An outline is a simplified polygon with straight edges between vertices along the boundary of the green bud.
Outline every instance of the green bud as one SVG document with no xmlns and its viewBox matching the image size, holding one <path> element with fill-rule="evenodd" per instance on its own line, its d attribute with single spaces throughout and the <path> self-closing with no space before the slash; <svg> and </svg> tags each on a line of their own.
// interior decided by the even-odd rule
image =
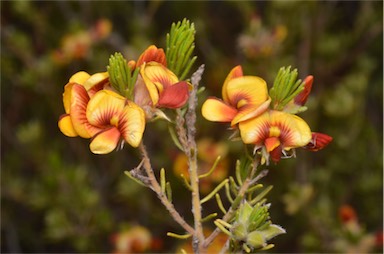
<svg viewBox="0 0 384 254">
<path fill-rule="evenodd" d="M 281 110 L 292 100 L 304 89 L 304 82 L 297 79 L 298 75 L 297 69 L 291 70 L 291 66 L 284 68 L 286 67 L 281 67 L 275 79 L 274 84 L 269 93 L 272 100 L 271 104 L 273 109 L 277 110 Z"/>
<path fill-rule="evenodd" d="M 133 70 L 129 67 L 127 62 L 125 58 L 123 57 L 121 53 L 116 53 L 110 57 L 109 61 L 109 65 L 107 68 L 110 82 L 113 88 L 117 90 L 120 94 L 124 96 L 128 99 L 133 100 L 133 95 L 134 87 L 138 74 L 139 69 L 137 68 Z"/>
<path fill-rule="evenodd" d="M 234 225 L 232 229 L 231 228 L 231 233 L 233 237 L 234 238 L 239 241 L 246 239 L 247 235 L 248 231 L 247 233 L 246 225 L 239 223 L 235 225 Z"/>
<path fill-rule="evenodd" d="M 266 242 L 264 237 L 260 232 L 256 231 L 249 233 L 248 235 L 246 243 L 252 247 L 253 248 L 260 248 L 266 245 Z"/>
</svg>

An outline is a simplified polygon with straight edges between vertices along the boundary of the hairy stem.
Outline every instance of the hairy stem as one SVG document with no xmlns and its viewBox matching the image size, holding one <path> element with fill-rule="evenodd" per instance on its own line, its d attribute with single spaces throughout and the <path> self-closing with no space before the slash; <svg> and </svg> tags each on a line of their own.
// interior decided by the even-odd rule
<svg viewBox="0 0 384 254">
<path fill-rule="evenodd" d="M 199 82 L 204 69 L 203 65 L 193 74 L 191 79 L 193 87 L 190 93 L 187 115 L 186 114 L 187 137 L 188 148 L 185 152 L 188 158 L 190 179 L 190 183 L 192 191 L 192 210 L 194 218 L 194 227 L 195 233 L 193 236 L 193 241 L 192 245 L 195 253 L 205 253 L 205 247 L 203 246 L 204 240 L 205 242 L 203 231 L 201 219 L 202 219 L 201 204 L 200 200 L 199 185 L 198 167 L 197 160 L 197 148 L 195 139 L 196 129 L 195 125 L 196 121 L 197 92 Z"/>
<path fill-rule="evenodd" d="M 139 147 L 140 150 L 143 158 L 143 168 L 145 169 L 150 185 L 149 185 L 152 190 L 156 193 L 158 197 L 169 212 L 173 219 L 190 234 L 192 235 L 195 234 L 195 230 L 186 222 L 176 210 L 174 206 L 168 199 L 166 195 L 162 190 L 161 187 L 156 178 L 153 171 L 148 154 L 144 145 L 141 143 Z"/>
</svg>

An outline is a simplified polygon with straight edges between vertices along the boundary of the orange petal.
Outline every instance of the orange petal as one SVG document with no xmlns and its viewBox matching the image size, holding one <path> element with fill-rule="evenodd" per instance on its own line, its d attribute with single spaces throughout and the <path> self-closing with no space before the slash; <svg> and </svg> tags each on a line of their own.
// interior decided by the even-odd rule
<svg viewBox="0 0 384 254">
<path fill-rule="evenodd" d="M 243 73 L 242 68 L 239 64 L 238 66 L 234 67 L 227 76 L 224 82 L 222 89 L 222 96 L 224 101 L 228 103 L 229 101 L 228 95 L 227 92 L 227 86 L 229 81 L 235 78 L 243 76 Z"/>
<path fill-rule="evenodd" d="M 82 85 L 90 76 L 89 74 L 83 71 L 79 71 L 81 72 L 78 72 L 72 76 L 69 80 L 70 84 L 71 82 L 76 83 Z"/>
<path fill-rule="evenodd" d="M 258 116 L 265 112 L 268 108 L 270 104 L 271 100 L 271 98 L 268 99 L 268 100 L 261 104 L 249 104 L 245 105 L 239 109 L 237 114 L 234 118 L 231 123 L 232 126 L 242 121 L 246 121 L 247 120 Z"/>
<path fill-rule="evenodd" d="M 129 103 L 125 106 L 119 122 L 119 129 L 126 142 L 132 146 L 137 147 L 140 143 L 142 139 L 143 134 L 145 127 L 145 114 L 143 110 L 133 102 L 127 102 Z"/>
<path fill-rule="evenodd" d="M 144 63 L 148 63 L 152 61 L 157 62 L 165 66 L 167 65 L 166 58 L 165 54 L 163 49 L 159 48 L 158 49 L 155 45 L 151 45 L 141 54 L 137 62 L 137 66 L 141 66 Z"/>
<path fill-rule="evenodd" d="M 236 78 L 229 81 L 227 85 L 227 93 L 230 104 L 235 107 L 239 109 L 245 105 L 250 104 L 261 104 L 268 100 L 269 98 L 266 82 L 262 79 L 258 77 L 254 76 L 244 76 L 242 77 Z"/>
<path fill-rule="evenodd" d="M 182 81 L 165 88 L 161 94 L 158 103 L 158 107 L 173 108 L 173 109 L 182 107 L 187 101 L 189 97 L 189 86 L 187 82 L 183 81 Z"/>
<path fill-rule="evenodd" d="M 264 140 L 269 137 L 270 119 L 269 112 L 266 112 L 261 115 L 255 118 L 253 118 L 249 120 L 240 122 L 239 124 L 240 134 L 242 139 L 245 144 L 253 144 L 258 145 L 260 146 L 264 144 Z"/>
<path fill-rule="evenodd" d="M 87 79 L 83 84 L 83 85 L 86 89 L 88 91 L 93 87 L 98 85 L 100 86 L 101 84 L 104 85 L 108 78 L 109 77 L 108 72 L 101 72 L 103 73 L 98 73 L 94 74 Z M 101 88 L 99 90 L 103 88 L 101 86 Z"/>
<path fill-rule="evenodd" d="M 220 100 L 216 98 L 210 98 L 206 100 L 202 106 L 202 113 L 203 117 L 210 121 L 223 122 L 231 122 L 237 113 L 237 110 L 229 105 Z"/>
<path fill-rule="evenodd" d="M 90 144 L 90 149 L 93 153 L 98 154 L 106 154 L 111 152 L 116 148 L 118 143 L 120 139 L 120 133 L 118 129 L 114 127 L 112 127 L 100 132 L 95 136 L 93 138 Z"/>
<path fill-rule="evenodd" d="M 118 94 L 110 90 L 101 90 L 95 94 L 89 102 L 87 107 L 86 114 L 88 120 L 90 124 L 98 127 L 103 128 L 107 126 L 114 125 L 117 127 L 118 120 L 121 114 L 126 103 L 126 99 Z"/>
<path fill-rule="evenodd" d="M 64 108 L 66 113 L 69 114 L 70 112 L 71 99 L 72 93 L 72 88 L 75 83 L 71 82 L 69 83 L 68 83 L 64 86 L 63 101 Z"/>
<path fill-rule="evenodd" d="M 276 148 L 281 144 L 279 138 L 277 137 L 271 137 L 267 138 L 264 142 L 266 149 L 268 153 L 272 151 Z"/>
<path fill-rule="evenodd" d="M 80 136 L 84 138 L 90 138 L 91 136 L 89 132 L 87 130 L 88 121 L 86 115 L 87 105 L 89 101 L 89 97 L 84 87 L 80 85 L 76 84 L 74 84 L 72 88 L 70 114 L 73 127 L 78 134 Z"/>
<path fill-rule="evenodd" d="M 279 138 L 285 150 L 292 148 L 301 147 L 307 145 L 310 141 L 312 136 L 311 131 L 307 123 L 301 118 L 295 115 L 290 114 L 278 111 L 271 111 L 270 115 L 271 119 L 271 125 L 276 126 L 280 129 L 281 133 Z"/>
<path fill-rule="evenodd" d="M 70 137 L 74 137 L 78 136 L 78 135 L 73 126 L 72 123 L 71 119 L 69 114 L 65 114 L 61 116 L 60 115 L 59 123 L 58 121 L 58 126 L 61 132 L 65 135 Z"/>
</svg>

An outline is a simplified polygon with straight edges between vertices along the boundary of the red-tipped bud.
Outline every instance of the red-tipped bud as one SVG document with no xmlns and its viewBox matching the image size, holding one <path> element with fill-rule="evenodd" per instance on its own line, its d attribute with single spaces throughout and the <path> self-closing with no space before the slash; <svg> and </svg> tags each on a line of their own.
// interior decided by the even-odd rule
<svg viewBox="0 0 384 254">
<path fill-rule="evenodd" d="M 153 45 L 151 45 L 142 53 L 137 61 L 137 62 L 136 66 L 140 66 L 144 63 L 147 62 L 153 62 L 151 61 L 157 62 L 161 64 L 166 67 L 167 66 L 166 57 L 163 49 L 157 47 Z"/>
<path fill-rule="evenodd" d="M 304 148 L 311 151 L 318 151 L 322 149 L 328 145 L 333 139 L 331 136 L 327 135 L 322 133 L 312 132 L 312 138 L 311 140 Z"/>
<path fill-rule="evenodd" d="M 294 103 L 298 105 L 303 106 L 306 102 L 311 91 L 312 87 L 313 80 L 313 76 L 312 75 L 308 75 L 310 76 L 307 76 L 303 82 L 304 82 L 304 90 L 297 95 L 294 99 Z"/>
<path fill-rule="evenodd" d="M 339 215 L 342 222 L 345 223 L 352 221 L 356 221 L 357 220 L 357 216 L 355 212 L 354 208 L 348 205 L 344 205 L 340 207 L 339 211 Z"/>
</svg>

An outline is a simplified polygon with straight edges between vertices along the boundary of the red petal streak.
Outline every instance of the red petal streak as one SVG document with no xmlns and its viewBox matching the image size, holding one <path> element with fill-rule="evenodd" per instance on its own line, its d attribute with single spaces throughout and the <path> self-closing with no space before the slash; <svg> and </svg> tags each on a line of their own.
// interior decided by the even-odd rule
<svg viewBox="0 0 384 254">
<path fill-rule="evenodd" d="M 151 45 L 141 54 L 137 62 L 136 66 L 140 66 L 144 63 L 147 62 L 147 63 L 152 61 L 157 62 L 165 66 L 167 66 L 166 59 L 166 57 L 163 49 L 159 48 L 159 50 L 156 46 L 152 45 Z"/>
<path fill-rule="evenodd" d="M 187 82 L 182 81 L 172 85 L 164 88 L 163 92 L 160 95 L 160 97 L 157 105 L 158 107 L 173 108 L 179 108 L 183 106 L 187 101 L 189 97 L 189 87 Z"/>
<path fill-rule="evenodd" d="M 318 151 L 322 149 L 328 145 L 333 139 L 331 136 L 321 133 L 312 132 L 312 138 L 311 140 L 304 148 L 311 151 Z"/>
<path fill-rule="evenodd" d="M 311 75 L 309 76 L 307 76 L 304 81 L 304 90 L 297 95 L 294 99 L 294 103 L 298 105 L 303 106 L 306 102 L 311 91 L 312 87 L 313 80 L 313 76 Z"/>
<path fill-rule="evenodd" d="M 89 97 L 85 89 L 82 85 L 76 84 L 74 84 L 72 88 L 71 104 L 70 113 L 71 118 L 73 126 L 75 130 L 79 135 L 80 136 L 84 138 L 90 138 L 91 136 L 89 132 L 87 130 L 86 125 L 89 125 L 86 115 L 86 113 L 87 105 L 89 101 Z"/>
</svg>

